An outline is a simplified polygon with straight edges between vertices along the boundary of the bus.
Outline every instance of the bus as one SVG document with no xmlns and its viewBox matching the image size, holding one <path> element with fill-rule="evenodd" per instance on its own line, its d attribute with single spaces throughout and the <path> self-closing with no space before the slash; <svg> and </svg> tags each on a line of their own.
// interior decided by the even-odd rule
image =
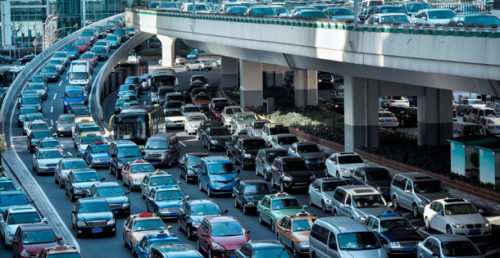
<svg viewBox="0 0 500 258">
<path fill-rule="evenodd" d="M 25 66 L 13 65 L 7 65 L 3 66 L 0 66 L 0 87 L 9 87 L 10 85 L 15 79 L 18 75 L 23 70 Z"/>
<path fill-rule="evenodd" d="M 159 87 L 164 86 L 170 86 L 174 87 L 175 91 L 178 91 L 178 79 L 176 78 L 176 74 L 174 70 L 166 68 L 167 69 L 157 69 L 152 72 L 151 77 L 151 82 L 152 86 L 156 91 Z"/>
<path fill-rule="evenodd" d="M 140 146 L 144 145 L 149 137 L 159 133 L 165 133 L 166 131 L 165 120 L 163 110 L 158 104 L 151 106 L 135 106 L 122 110 L 121 113 L 112 115 L 109 122 L 109 129 L 113 135 L 113 140 L 129 140 L 133 141 Z"/>
</svg>

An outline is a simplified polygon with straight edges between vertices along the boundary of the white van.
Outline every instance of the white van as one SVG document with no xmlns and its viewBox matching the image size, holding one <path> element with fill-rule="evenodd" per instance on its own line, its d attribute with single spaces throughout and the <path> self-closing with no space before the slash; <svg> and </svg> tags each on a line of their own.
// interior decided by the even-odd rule
<svg viewBox="0 0 500 258">
<path fill-rule="evenodd" d="M 72 61 L 69 72 L 69 84 L 72 85 L 80 85 L 84 86 L 88 91 L 92 77 L 91 72 L 92 74 L 91 66 L 90 62 L 87 60 L 74 60 L 76 61 Z"/>
</svg>

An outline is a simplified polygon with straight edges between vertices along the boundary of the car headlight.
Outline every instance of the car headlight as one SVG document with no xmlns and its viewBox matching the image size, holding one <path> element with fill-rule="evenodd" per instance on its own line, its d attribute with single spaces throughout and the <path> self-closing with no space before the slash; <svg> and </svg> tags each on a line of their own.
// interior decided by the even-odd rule
<svg viewBox="0 0 500 258">
<path fill-rule="evenodd" d="M 213 144 L 218 144 L 218 141 L 216 140 L 210 140 L 210 143 Z"/>
<path fill-rule="evenodd" d="M 332 199 L 327 199 L 324 201 L 328 204 L 331 204 L 332 203 Z"/>
<path fill-rule="evenodd" d="M 430 203 L 429 202 L 429 201 L 425 199 L 421 199 L 421 204 L 424 206 Z"/>
<path fill-rule="evenodd" d="M 168 208 L 160 208 L 159 211 L 162 212 L 168 212 L 169 211 Z"/>
<path fill-rule="evenodd" d="M 86 226 L 86 223 L 83 221 L 77 221 L 77 227 L 82 227 Z"/>
<path fill-rule="evenodd" d="M 212 242 L 212 245 L 213 249 L 224 249 L 222 246 L 214 242 Z"/>
<path fill-rule="evenodd" d="M 292 178 L 288 176 L 284 176 L 283 179 L 283 181 L 292 181 L 293 179 Z"/>
<path fill-rule="evenodd" d="M 359 220 L 362 222 L 366 220 L 366 217 L 365 217 L 361 215 L 360 214 Z"/>
<path fill-rule="evenodd" d="M 349 171 L 345 168 L 341 168 L 341 172 L 344 173 L 348 173 Z"/>
<path fill-rule="evenodd" d="M 312 174 L 309 179 L 314 180 L 315 179 L 315 175 L 313 174 Z"/>
<path fill-rule="evenodd" d="M 109 225 L 114 225 L 115 224 L 115 220 L 113 219 L 109 220 L 108 220 L 106 224 Z"/>
<path fill-rule="evenodd" d="M 123 206 L 125 208 L 130 206 L 130 203 L 127 202 L 127 203 L 122 204 L 122 208 Z"/>
<path fill-rule="evenodd" d="M 26 249 L 23 249 L 20 254 L 22 255 L 20 256 L 29 257 L 30 257 L 30 255 L 27 251 Z"/>
<path fill-rule="evenodd" d="M 400 243 L 398 242 L 389 242 L 388 245 L 392 247 L 396 247 L 400 246 Z"/>
<path fill-rule="evenodd" d="M 191 225 L 194 227 L 198 227 L 200 223 L 198 222 L 193 222 L 195 221 L 191 222 Z"/>
<path fill-rule="evenodd" d="M 246 154 L 245 152 L 244 157 L 246 158 L 250 158 L 253 156 L 250 154 Z"/>
<path fill-rule="evenodd" d="M 210 178 L 210 181 L 214 183 L 215 182 L 217 181 L 213 178 Z"/>
<path fill-rule="evenodd" d="M 309 246 L 309 241 L 300 241 L 299 244 L 301 246 Z"/>
<path fill-rule="evenodd" d="M 464 225 L 460 224 L 453 224 L 453 227 L 458 228 L 464 228 Z"/>
</svg>

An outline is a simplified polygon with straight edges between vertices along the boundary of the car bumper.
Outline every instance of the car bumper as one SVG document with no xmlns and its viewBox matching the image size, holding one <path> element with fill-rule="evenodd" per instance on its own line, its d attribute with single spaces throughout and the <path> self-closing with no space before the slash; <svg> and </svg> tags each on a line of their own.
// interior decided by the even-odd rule
<svg viewBox="0 0 500 258">
<path fill-rule="evenodd" d="M 386 245 L 385 244 L 385 249 L 388 254 L 414 254 L 418 251 L 417 250 L 416 246 L 404 246 L 394 247 Z"/>
<path fill-rule="evenodd" d="M 108 167 L 110 163 L 110 162 L 109 158 L 108 160 L 102 160 L 96 161 L 98 160 L 91 159 L 89 163 L 89 166 L 92 167 Z"/>
<path fill-rule="evenodd" d="M 292 189 L 290 188 L 297 189 L 301 189 L 308 188 L 310 183 L 312 182 L 312 180 L 309 180 L 305 181 L 300 181 L 294 182 L 296 181 L 289 182 L 283 181 L 283 185 L 285 188 Z"/>
<path fill-rule="evenodd" d="M 222 258 L 230 257 L 234 257 L 235 251 L 236 250 L 213 250 L 212 253 L 214 257 L 224 257 Z"/>
<path fill-rule="evenodd" d="M 38 173 L 55 173 L 55 167 L 38 167 L 37 170 Z"/>
<path fill-rule="evenodd" d="M 164 166 L 168 164 L 168 159 L 166 158 L 161 160 L 148 158 L 143 158 L 148 162 L 149 162 L 154 166 Z"/>
<path fill-rule="evenodd" d="M 130 181 L 130 187 L 133 189 L 140 189 L 141 187 L 141 182 L 136 182 L 132 181 L 131 183 Z"/>
<path fill-rule="evenodd" d="M 238 183 L 236 182 L 231 182 L 233 183 L 225 184 L 216 183 L 214 184 L 212 183 L 208 186 L 213 194 L 231 194 L 232 192 L 232 188 Z"/>
<path fill-rule="evenodd" d="M 157 212 L 157 215 L 161 217 L 163 219 L 173 219 L 178 218 L 179 212 L 177 211 L 172 211 L 170 212 Z"/>
<path fill-rule="evenodd" d="M 492 231 L 492 229 L 490 228 L 486 228 L 482 227 L 484 228 L 470 229 L 469 228 L 459 229 L 455 228 L 454 231 L 455 234 L 461 235 L 469 237 L 474 237 L 487 236 L 491 235 Z"/>
<path fill-rule="evenodd" d="M 80 192 L 73 192 L 74 197 L 77 198 L 83 198 L 87 197 L 90 193 L 90 191 L 86 189 Z"/>
<path fill-rule="evenodd" d="M 184 128 L 184 124 L 183 122 L 181 123 L 167 123 L 166 126 L 168 128 L 176 128 L 180 129 Z"/>
<path fill-rule="evenodd" d="M 77 229 L 78 233 L 83 234 L 101 234 L 112 233 L 116 231 L 116 226 L 114 225 L 109 225 L 111 226 L 97 227 L 86 226 L 84 227 L 77 227 Z"/>
<path fill-rule="evenodd" d="M 210 145 L 212 149 L 225 149 L 226 146 L 225 143 L 220 143 L 220 142 L 216 144 L 210 143 Z"/>
<path fill-rule="evenodd" d="M 113 205 L 110 205 L 111 210 L 114 215 L 129 215 L 130 213 L 130 205 L 126 207 L 124 207 L 121 205 L 120 205 L 117 207 L 113 207 Z"/>
<path fill-rule="evenodd" d="M 61 127 L 62 128 L 57 128 L 57 133 L 61 135 L 71 135 L 72 133 L 71 127 L 67 128 Z"/>
</svg>

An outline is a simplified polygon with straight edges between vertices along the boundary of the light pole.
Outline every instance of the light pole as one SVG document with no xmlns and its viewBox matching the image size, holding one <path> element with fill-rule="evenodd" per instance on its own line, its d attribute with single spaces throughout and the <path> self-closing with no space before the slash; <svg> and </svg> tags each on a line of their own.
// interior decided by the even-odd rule
<svg viewBox="0 0 500 258">
<path fill-rule="evenodd" d="M 50 26 L 52 22 L 58 19 L 59 17 L 53 15 L 49 15 L 46 19 L 44 23 L 44 35 L 43 42 L 44 40 L 43 50 L 45 50 L 47 49 L 48 35 L 47 31 L 49 26 Z"/>
</svg>

